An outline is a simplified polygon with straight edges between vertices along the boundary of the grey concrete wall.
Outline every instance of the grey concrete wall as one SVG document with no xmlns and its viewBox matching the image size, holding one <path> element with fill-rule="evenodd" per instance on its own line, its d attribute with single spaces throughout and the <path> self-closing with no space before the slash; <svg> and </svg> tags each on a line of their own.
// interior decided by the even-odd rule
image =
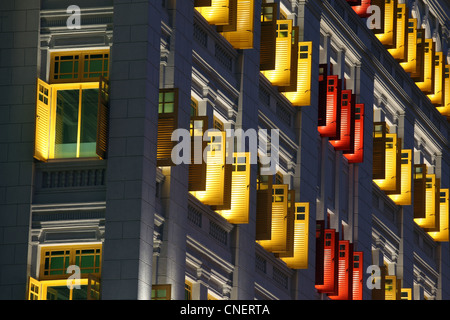
<svg viewBox="0 0 450 320">
<path fill-rule="evenodd" d="M 160 36 L 161 32 L 160 3 L 145 0 L 139 1 L 116 0 L 114 4 L 113 30 L 114 42 L 111 53 L 109 144 L 107 176 L 106 212 L 105 237 L 102 274 L 102 299 L 150 299 L 152 272 L 153 234 L 155 204 L 157 115 L 159 86 Z"/>
<path fill-rule="evenodd" d="M 0 2 L 0 97 L 0 172 L 0 299 L 24 299 L 26 295 L 26 288 L 29 271 L 28 248 L 33 167 L 33 159 L 36 85 L 38 53 L 39 12 L 40 0 L 12 0 Z"/>
</svg>

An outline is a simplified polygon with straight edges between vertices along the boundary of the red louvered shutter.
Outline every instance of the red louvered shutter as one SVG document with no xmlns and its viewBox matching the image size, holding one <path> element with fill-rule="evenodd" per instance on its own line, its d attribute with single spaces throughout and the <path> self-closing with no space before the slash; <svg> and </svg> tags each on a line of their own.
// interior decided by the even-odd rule
<svg viewBox="0 0 450 320">
<path fill-rule="evenodd" d="M 344 151 L 343 154 L 347 159 L 349 163 L 362 163 L 364 158 L 364 104 L 355 104 L 354 121 L 354 129 L 352 133 L 353 137 L 352 136 L 353 144 L 353 152 Z"/>
</svg>

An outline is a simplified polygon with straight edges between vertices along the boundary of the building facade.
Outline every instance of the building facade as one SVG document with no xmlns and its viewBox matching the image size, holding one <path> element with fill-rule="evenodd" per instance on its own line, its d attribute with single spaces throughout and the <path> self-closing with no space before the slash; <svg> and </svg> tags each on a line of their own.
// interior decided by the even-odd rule
<svg viewBox="0 0 450 320">
<path fill-rule="evenodd" d="M 449 148 L 450 86 L 450 6 L 445 0 L 126 0 L 64 1 L 13 0 L 0 2 L 0 113 L 0 299 L 22 299 L 259 300 L 445 300 L 450 298 L 449 198 L 450 178 Z"/>
</svg>

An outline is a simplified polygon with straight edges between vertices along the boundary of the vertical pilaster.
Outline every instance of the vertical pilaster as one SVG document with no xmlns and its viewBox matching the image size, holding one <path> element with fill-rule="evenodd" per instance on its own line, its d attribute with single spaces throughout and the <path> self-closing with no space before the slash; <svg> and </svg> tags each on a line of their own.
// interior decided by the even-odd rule
<svg viewBox="0 0 450 320">
<path fill-rule="evenodd" d="M 150 299 L 151 295 L 156 175 L 156 141 L 157 133 L 161 22 L 160 3 L 144 0 L 140 1 L 122 0 L 114 2 L 113 30 L 114 38 L 111 55 L 109 134 L 109 145 L 107 179 L 105 237 L 102 274 L 102 299 Z"/>
<path fill-rule="evenodd" d="M 28 255 L 31 254 L 29 243 L 30 215 L 32 196 L 33 166 L 33 156 L 35 121 L 36 80 L 38 73 L 39 49 L 39 21 L 40 0 L 13 0 L 0 2 L 0 82 L 0 152 L 0 300 L 14 299 L 23 300 L 26 295 L 30 261 Z"/>
</svg>

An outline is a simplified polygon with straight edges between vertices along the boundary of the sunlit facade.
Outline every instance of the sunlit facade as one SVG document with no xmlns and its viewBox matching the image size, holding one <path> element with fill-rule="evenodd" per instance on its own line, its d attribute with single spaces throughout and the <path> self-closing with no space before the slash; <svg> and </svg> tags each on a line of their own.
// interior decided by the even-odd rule
<svg viewBox="0 0 450 320">
<path fill-rule="evenodd" d="M 0 160 L 0 231 L 3 241 L 0 250 L 0 299 L 39 300 L 384 300 L 450 300 L 449 194 L 450 180 L 449 146 L 450 88 L 450 7 L 446 0 L 219 0 L 147 1 L 81 0 L 75 5 L 69 1 L 36 0 L 25 3 L 17 0 L 1 4 L 3 48 L 0 52 L 1 128 Z"/>
</svg>

